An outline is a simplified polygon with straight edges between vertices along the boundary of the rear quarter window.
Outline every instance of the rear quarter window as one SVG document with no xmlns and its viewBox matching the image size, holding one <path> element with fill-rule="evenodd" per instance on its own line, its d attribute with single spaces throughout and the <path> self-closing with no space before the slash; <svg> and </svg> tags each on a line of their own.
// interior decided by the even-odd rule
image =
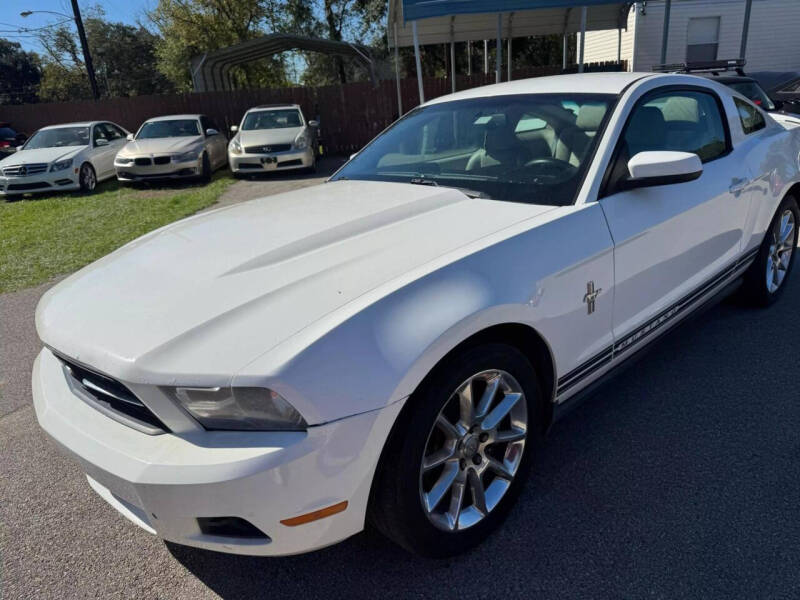
<svg viewBox="0 0 800 600">
<path fill-rule="evenodd" d="M 765 128 L 766 124 L 763 116 L 756 107 L 738 98 L 734 98 L 734 102 L 737 110 L 744 133 L 748 135 Z"/>
</svg>

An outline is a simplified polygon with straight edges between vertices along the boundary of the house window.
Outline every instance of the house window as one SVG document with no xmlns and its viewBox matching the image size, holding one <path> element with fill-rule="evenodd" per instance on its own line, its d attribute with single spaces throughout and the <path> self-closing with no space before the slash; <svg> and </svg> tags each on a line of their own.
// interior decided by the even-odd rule
<svg viewBox="0 0 800 600">
<path fill-rule="evenodd" d="M 717 55 L 719 40 L 720 17 L 704 17 L 700 18 L 690 18 L 688 24 L 686 59 L 687 62 L 711 61 L 717 60 Z"/>
</svg>

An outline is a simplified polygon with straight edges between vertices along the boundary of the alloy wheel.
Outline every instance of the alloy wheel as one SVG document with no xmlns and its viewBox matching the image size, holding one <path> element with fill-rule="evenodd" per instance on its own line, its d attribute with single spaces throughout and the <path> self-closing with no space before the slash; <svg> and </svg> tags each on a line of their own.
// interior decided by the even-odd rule
<svg viewBox="0 0 800 600">
<path fill-rule="evenodd" d="M 460 385 L 442 408 L 428 436 L 420 468 L 419 489 L 423 509 L 433 526 L 446 531 L 463 530 L 480 522 L 496 507 L 511 485 L 522 461 L 528 426 L 527 402 L 522 388 L 512 375 L 502 370 L 487 370 L 474 375 Z"/>
<path fill-rule="evenodd" d="M 767 289 L 771 293 L 775 293 L 781 286 L 786 276 L 794 249 L 794 238 L 795 220 L 794 213 L 790 210 L 785 210 L 781 216 L 776 222 L 771 233 L 772 240 L 767 257 L 766 274 Z"/>
<path fill-rule="evenodd" d="M 96 177 L 93 169 L 89 165 L 84 165 L 81 170 L 81 184 L 84 189 L 90 191 L 94 190 L 96 186 Z"/>
</svg>

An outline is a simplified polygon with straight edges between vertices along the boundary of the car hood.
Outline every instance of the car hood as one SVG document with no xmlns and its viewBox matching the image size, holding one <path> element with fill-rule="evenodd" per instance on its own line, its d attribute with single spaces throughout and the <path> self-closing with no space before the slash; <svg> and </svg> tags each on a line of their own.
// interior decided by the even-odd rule
<svg viewBox="0 0 800 600">
<path fill-rule="evenodd" d="M 195 136 L 193 137 L 178 137 L 164 138 L 144 139 L 131 141 L 126 144 L 120 153 L 126 155 L 146 155 L 164 153 L 175 153 L 189 150 L 193 147 L 203 142 L 203 136 Z"/>
<path fill-rule="evenodd" d="M 788 130 L 794 129 L 800 126 L 800 115 L 791 113 L 773 112 L 769 115 L 783 127 Z"/>
<path fill-rule="evenodd" d="M 240 131 L 239 136 L 240 143 L 244 146 L 249 146 L 271 144 L 292 144 L 296 138 L 304 129 L 303 127 L 296 127 L 292 128 L 286 128 L 267 130 L 262 130 Z"/>
<path fill-rule="evenodd" d="M 85 146 L 64 146 L 60 147 L 46 148 L 27 150 L 20 150 L 6 158 L 0 161 L 0 167 L 7 167 L 13 165 L 39 163 L 50 163 L 57 160 L 66 159 L 74 156 L 87 147 Z"/>
<path fill-rule="evenodd" d="M 185 219 L 139 238 L 64 280 L 45 294 L 37 310 L 37 330 L 44 343 L 67 355 L 127 381 L 152 384 L 221 385 L 245 365 L 308 326 L 364 294 L 415 269 L 414 277 L 423 276 L 433 261 L 446 255 L 454 261 L 466 252 L 460 248 L 490 234 L 553 209 L 549 207 L 469 198 L 455 189 L 393 183 L 340 181 L 247 202 Z"/>
</svg>

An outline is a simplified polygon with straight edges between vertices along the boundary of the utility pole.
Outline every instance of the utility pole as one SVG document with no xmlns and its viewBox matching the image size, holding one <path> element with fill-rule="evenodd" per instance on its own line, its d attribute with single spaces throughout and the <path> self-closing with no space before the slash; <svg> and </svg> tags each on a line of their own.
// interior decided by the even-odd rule
<svg viewBox="0 0 800 600">
<path fill-rule="evenodd" d="M 75 23 L 78 31 L 84 57 L 84 61 L 87 72 L 92 93 L 95 100 L 99 100 L 99 93 L 95 73 L 87 40 L 77 0 L 71 0 Z"/>
</svg>

